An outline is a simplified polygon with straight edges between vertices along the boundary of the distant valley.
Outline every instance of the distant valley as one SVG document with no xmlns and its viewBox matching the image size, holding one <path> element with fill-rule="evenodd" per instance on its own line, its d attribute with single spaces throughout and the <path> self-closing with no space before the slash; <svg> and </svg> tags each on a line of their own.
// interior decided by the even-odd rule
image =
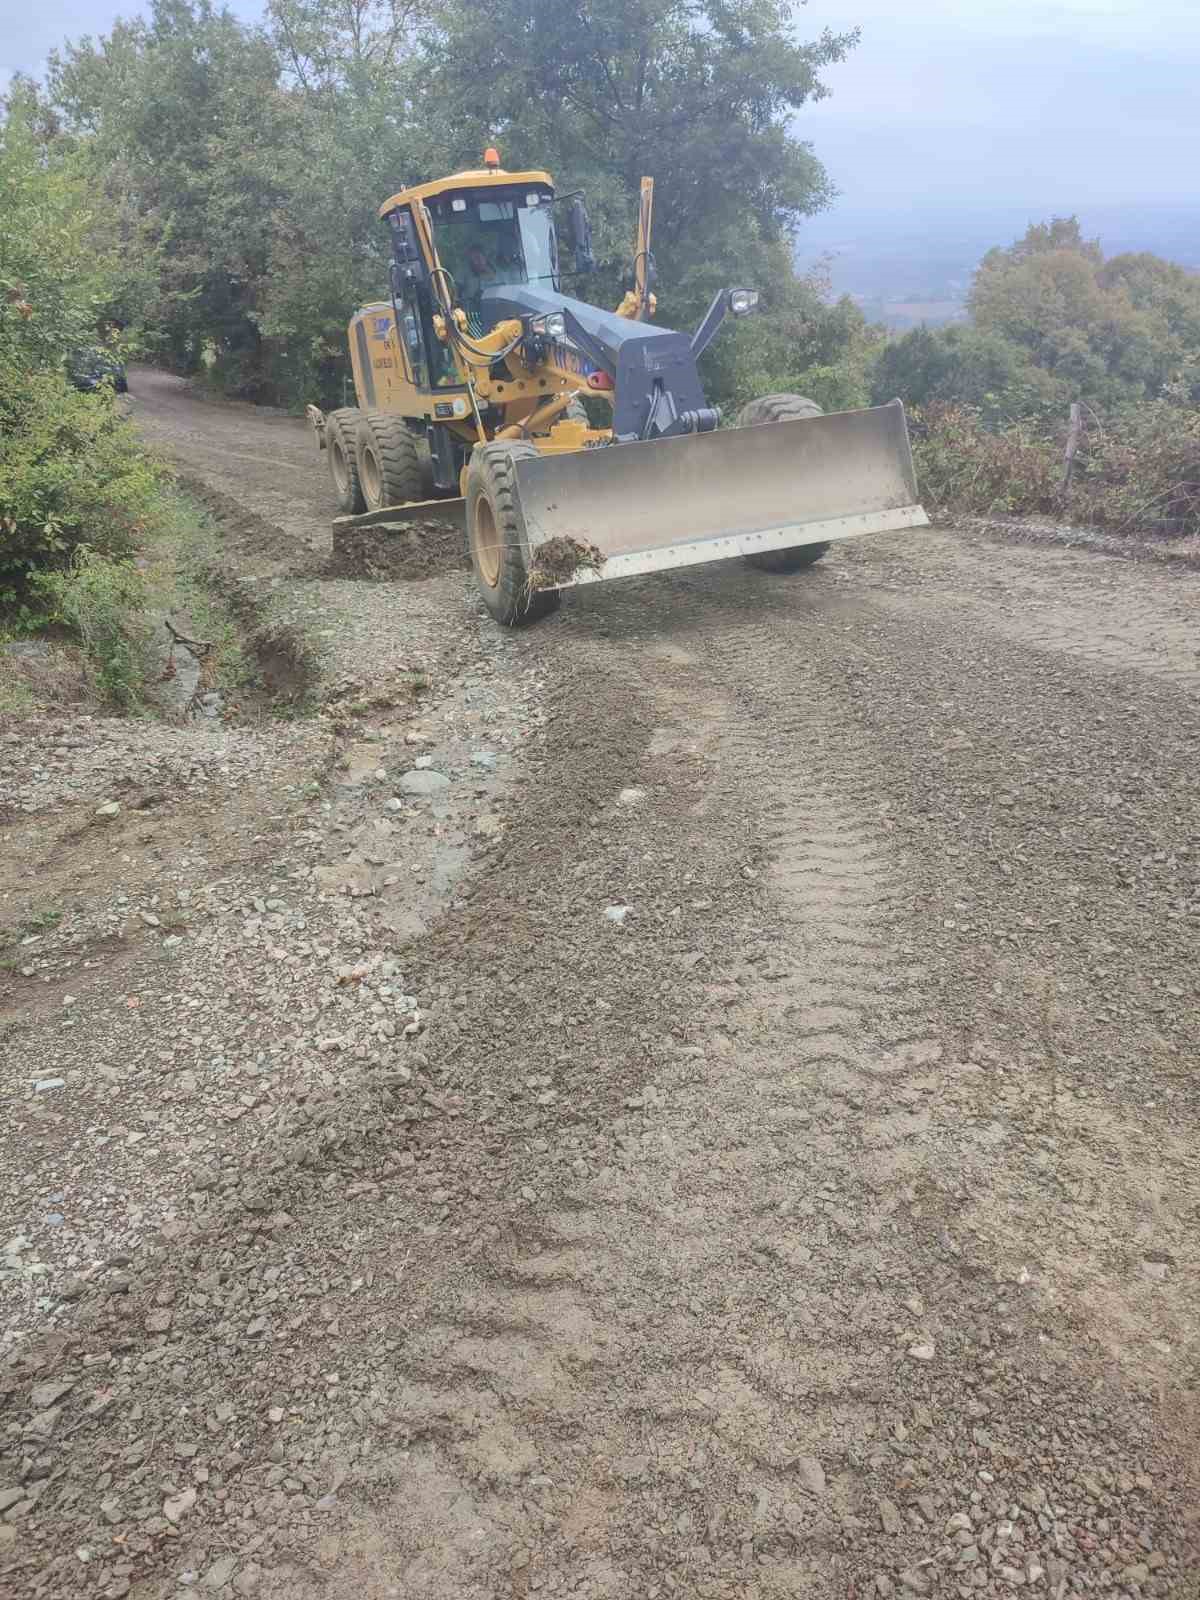
<svg viewBox="0 0 1200 1600">
<path fill-rule="evenodd" d="M 1200 207 L 1157 209 L 1128 206 L 1074 208 L 1067 201 L 1059 206 L 972 213 L 935 213 L 915 204 L 909 209 L 891 213 L 854 210 L 844 204 L 803 222 L 797 236 L 796 259 L 802 270 L 827 269 L 834 295 L 852 295 L 869 319 L 899 333 L 922 323 L 941 325 L 963 319 L 971 278 L 980 259 L 991 247 L 1008 245 L 1023 234 L 1030 222 L 1049 220 L 1051 216 L 1077 214 L 1086 236 L 1099 238 L 1106 255 L 1147 250 L 1200 272 Z"/>
</svg>

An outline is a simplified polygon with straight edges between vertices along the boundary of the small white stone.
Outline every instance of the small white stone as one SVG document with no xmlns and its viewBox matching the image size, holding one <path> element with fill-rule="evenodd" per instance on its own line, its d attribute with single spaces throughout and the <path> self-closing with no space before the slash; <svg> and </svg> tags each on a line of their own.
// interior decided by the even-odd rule
<svg viewBox="0 0 1200 1600">
<path fill-rule="evenodd" d="M 910 1347 L 908 1351 L 909 1356 L 915 1360 L 923 1362 L 931 1362 L 935 1356 L 935 1346 L 930 1342 L 921 1342 Z"/>
</svg>

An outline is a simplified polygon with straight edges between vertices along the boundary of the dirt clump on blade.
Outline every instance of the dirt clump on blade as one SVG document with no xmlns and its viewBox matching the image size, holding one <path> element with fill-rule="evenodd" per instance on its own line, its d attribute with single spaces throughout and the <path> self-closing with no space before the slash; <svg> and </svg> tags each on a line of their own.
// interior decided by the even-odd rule
<svg viewBox="0 0 1200 1600">
<path fill-rule="evenodd" d="M 556 536 L 537 546 L 528 581 L 531 591 L 552 588 L 573 582 L 580 570 L 601 572 L 607 558 L 594 544 L 567 536 Z"/>
</svg>

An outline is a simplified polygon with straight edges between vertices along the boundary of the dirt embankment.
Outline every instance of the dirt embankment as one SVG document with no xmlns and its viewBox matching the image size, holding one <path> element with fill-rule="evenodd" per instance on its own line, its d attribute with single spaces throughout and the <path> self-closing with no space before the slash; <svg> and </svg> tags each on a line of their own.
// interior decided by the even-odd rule
<svg viewBox="0 0 1200 1600">
<path fill-rule="evenodd" d="M 149 436 L 248 518 L 238 565 L 322 640 L 325 715 L 295 724 L 157 729 L 72 721 L 11 729 L 0 747 L 0 920 L 15 931 L 0 1045 L 0 1281 L 9 1325 L 0 1372 L 0 1588 L 16 1596 L 399 1596 L 974 1597 L 1192 1597 L 1197 1587 L 1198 1019 L 1195 943 L 1200 910 L 1196 578 L 1080 552 L 1024 549 L 934 530 L 844 546 L 799 580 L 727 566 L 569 593 L 558 618 L 525 635 L 500 634 L 473 603 L 453 546 L 416 581 L 330 575 L 325 487 L 303 423 L 200 403 L 159 377 L 133 384 Z"/>
</svg>

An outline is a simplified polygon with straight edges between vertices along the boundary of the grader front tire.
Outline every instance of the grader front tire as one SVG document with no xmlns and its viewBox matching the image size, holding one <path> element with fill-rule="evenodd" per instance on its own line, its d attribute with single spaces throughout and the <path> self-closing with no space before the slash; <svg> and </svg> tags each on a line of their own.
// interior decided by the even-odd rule
<svg viewBox="0 0 1200 1600">
<path fill-rule="evenodd" d="M 466 512 L 469 551 L 478 590 L 487 610 L 501 624 L 512 627 L 530 625 L 558 609 L 561 601 L 560 590 L 531 590 L 524 554 L 523 528 L 516 488 L 516 463 L 539 455 L 535 447 L 524 442 L 490 444 L 474 449 L 468 470 Z"/>
<path fill-rule="evenodd" d="M 776 394 L 753 400 L 743 407 L 738 417 L 737 427 L 745 427 L 824 415 L 820 406 L 807 397 L 791 394 Z M 783 575 L 798 572 L 815 564 L 830 548 L 828 541 L 746 555 L 745 559 L 748 564 L 760 570 Z"/>
</svg>

